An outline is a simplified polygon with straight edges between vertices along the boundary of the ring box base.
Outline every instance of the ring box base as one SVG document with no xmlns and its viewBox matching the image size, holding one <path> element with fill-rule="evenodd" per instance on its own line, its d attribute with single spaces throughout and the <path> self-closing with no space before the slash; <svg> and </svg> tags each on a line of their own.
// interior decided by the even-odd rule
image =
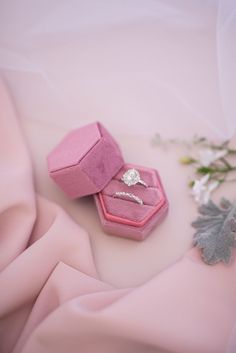
<svg viewBox="0 0 236 353">
<path fill-rule="evenodd" d="M 108 184 L 102 191 L 94 195 L 95 201 L 103 229 L 110 234 L 137 240 L 144 240 L 150 232 L 164 219 L 168 211 L 168 203 L 158 172 L 153 169 L 129 164 L 125 164 L 118 173 Z M 121 181 L 121 177 L 125 171 L 132 168 L 133 168 L 139 171 L 142 179 L 146 182 L 148 186 L 147 188 L 141 185 L 128 186 Z M 141 205 L 132 200 L 114 197 L 115 192 L 122 191 L 134 194 L 143 200 L 143 205 Z"/>
</svg>

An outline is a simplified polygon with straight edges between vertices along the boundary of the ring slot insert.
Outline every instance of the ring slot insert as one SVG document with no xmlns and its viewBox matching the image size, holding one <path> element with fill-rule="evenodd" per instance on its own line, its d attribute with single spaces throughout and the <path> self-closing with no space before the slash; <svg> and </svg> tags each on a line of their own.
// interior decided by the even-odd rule
<svg viewBox="0 0 236 353">
<path fill-rule="evenodd" d="M 168 208 L 168 202 L 159 176 L 158 172 L 154 169 L 126 164 L 121 169 L 112 179 L 102 191 L 95 195 L 95 200 L 102 225 L 104 229 L 107 233 L 130 238 L 137 240 L 143 240 L 161 221 L 166 215 Z M 138 170 L 143 181 L 146 183 L 147 187 L 139 184 L 129 186 L 122 181 L 122 177 L 125 171 L 132 168 Z M 142 204 L 136 202 L 130 198 L 122 197 L 113 197 L 116 192 L 127 194 L 132 194 L 142 200 Z"/>
</svg>

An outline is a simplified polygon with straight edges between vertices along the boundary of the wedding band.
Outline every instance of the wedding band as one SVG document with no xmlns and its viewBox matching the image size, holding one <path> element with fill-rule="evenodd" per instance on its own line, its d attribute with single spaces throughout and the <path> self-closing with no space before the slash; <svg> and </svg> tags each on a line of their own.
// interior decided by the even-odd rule
<svg viewBox="0 0 236 353">
<path fill-rule="evenodd" d="M 133 169 L 128 169 L 123 175 L 121 179 L 127 186 L 131 186 L 133 185 L 140 184 L 145 187 L 149 187 L 148 186 L 142 179 L 141 181 L 140 175 L 138 171 L 132 168 Z"/>
<path fill-rule="evenodd" d="M 143 200 L 137 196 L 131 193 L 123 192 L 115 192 L 113 195 L 113 197 L 128 199 L 132 200 L 132 201 L 136 202 L 141 205 L 143 205 Z"/>
</svg>

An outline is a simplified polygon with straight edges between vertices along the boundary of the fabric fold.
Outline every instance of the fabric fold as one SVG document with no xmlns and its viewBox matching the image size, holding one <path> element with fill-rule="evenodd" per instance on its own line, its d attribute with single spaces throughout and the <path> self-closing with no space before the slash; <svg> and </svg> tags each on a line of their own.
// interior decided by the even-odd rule
<svg viewBox="0 0 236 353">
<path fill-rule="evenodd" d="M 35 191 L 29 154 L 19 127 L 18 119 L 3 83 L 0 84 L 1 109 L 1 171 L 1 185 L 2 195 L 0 199 L 0 249 L 1 262 L 0 285 L 0 353 L 61 353 L 95 353 L 225 353 L 229 338 L 233 342 L 232 334 L 236 319 L 236 300 L 235 259 L 229 267 L 221 264 L 212 267 L 202 263 L 198 250 L 192 249 L 176 262 L 149 280 L 135 287 L 117 288 L 100 278 L 88 235 L 61 207 L 39 195 Z"/>
</svg>

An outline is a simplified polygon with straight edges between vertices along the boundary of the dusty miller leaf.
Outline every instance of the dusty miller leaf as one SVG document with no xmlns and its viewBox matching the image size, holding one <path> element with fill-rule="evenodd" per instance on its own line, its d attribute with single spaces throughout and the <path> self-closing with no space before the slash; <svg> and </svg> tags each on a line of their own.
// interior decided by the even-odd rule
<svg viewBox="0 0 236 353">
<path fill-rule="evenodd" d="M 201 249 L 202 249 L 202 257 L 205 262 L 210 265 L 215 264 L 221 261 L 229 264 L 231 257 L 232 247 L 236 247 L 236 206 L 226 199 L 222 198 L 219 206 L 218 206 L 210 200 L 206 205 L 201 205 L 198 210 L 201 216 L 198 217 L 197 220 L 192 223 L 192 225 L 196 230 L 193 240 L 193 245 Z"/>
</svg>

